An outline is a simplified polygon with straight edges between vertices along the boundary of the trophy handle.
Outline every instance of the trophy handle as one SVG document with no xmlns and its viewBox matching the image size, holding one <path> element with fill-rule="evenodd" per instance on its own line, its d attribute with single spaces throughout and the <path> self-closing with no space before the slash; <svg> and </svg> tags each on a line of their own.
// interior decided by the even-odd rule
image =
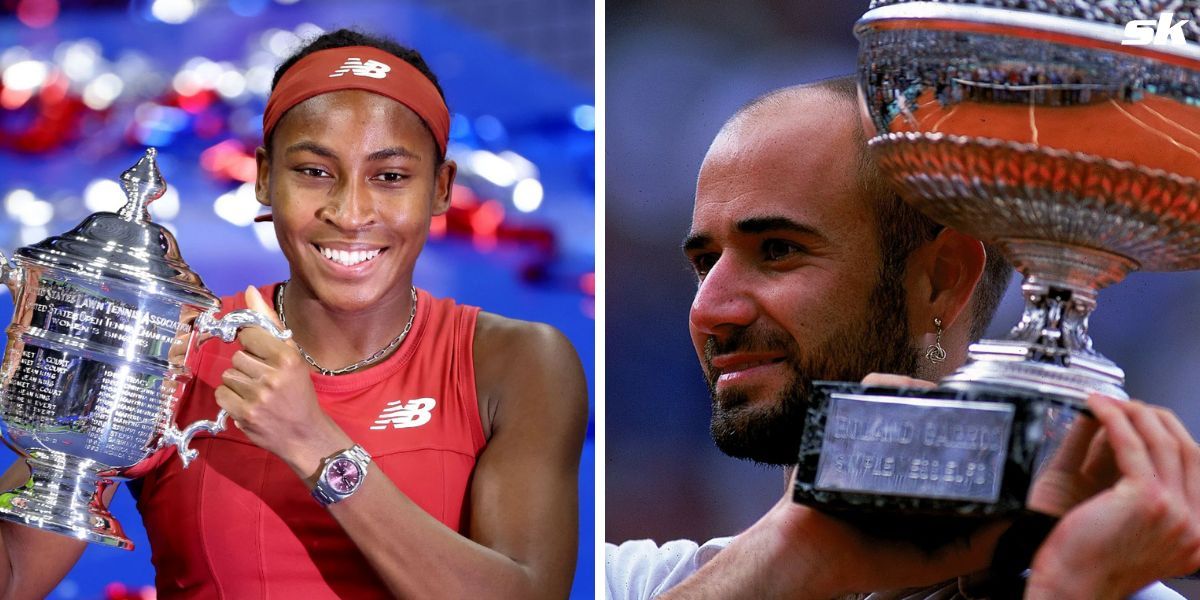
<svg viewBox="0 0 1200 600">
<path fill-rule="evenodd" d="M 234 341 L 239 330 L 248 326 L 258 326 L 264 329 L 280 340 L 286 340 L 291 338 L 291 330 L 280 330 L 269 317 L 250 309 L 241 309 L 229 313 L 219 319 L 215 319 L 212 311 L 200 314 L 194 324 L 194 328 L 197 333 L 212 334 L 227 342 Z"/>
<path fill-rule="evenodd" d="M 0 283 L 9 287 L 15 303 L 16 298 L 20 295 L 24 284 L 24 269 L 17 263 L 9 259 L 3 251 L 0 251 Z"/>
<path fill-rule="evenodd" d="M 198 451 L 188 447 L 192 439 L 197 433 L 204 432 L 214 435 L 226 429 L 227 412 L 222 408 L 218 413 L 215 420 L 201 420 L 193 423 L 181 430 L 176 427 L 174 423 L 169 424 L 167 430 L 164 434 L 160 446 L 174 445 L 177 449 L 184 468 L 188 467 L 191 461 L 198 455 Z"/>
<path fill-rule="evenodd" d="M 291 330 L 280 330 L 268 317 L 250 309 L 243 309 L 230 312 L 220 319 L 214 318 L 215 311 L 206 312 L 199 315 L 192 326 L 197 333 L 212 334 L 226 342 L 235 341 L 238 330 L 250 326 L 259 326 L 281 340 L 291 339 Z M 228 414 L 223 408 L 218 413 L 215 420 L 202 420 L 193 423 L 181 430 L 171 422 L 164 433 L 160 446 L 175 445 L 185 469 L 197 455 L 197 451 L 188 447 L 192 439 L 197 433 L 204 432 L 214 435 L 225 430 Z"/>
</svg>

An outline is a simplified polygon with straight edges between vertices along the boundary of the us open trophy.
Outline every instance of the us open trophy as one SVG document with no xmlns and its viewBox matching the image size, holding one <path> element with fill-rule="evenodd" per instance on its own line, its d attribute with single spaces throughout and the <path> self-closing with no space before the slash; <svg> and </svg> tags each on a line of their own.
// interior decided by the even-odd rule
<svg viewBox="0 0 1200 600">
<path fill-rule="evenodd" d="M 128 200 L 118 213 L 93 213 L 72 231 L 17 250 L 11 263 L 0 254 L 0 277 L 13 293 L 14 311 L 0 373 L 0 413 L 6 441 L 24 455 L 32 474 L 24 485 L 0 496 L 0 518 L 100 544 L 129 549 L 133 546 L 102 500 L 103 491 L 158 450 L 176 446 L 185 467 L 197 454 L 187 446 L 198 432 L 217 433 L 225 428 L 226 414 L 221 410 L 213 421 L 200 421 L 180 430 L 174 423 L 174 409 L 192 376 L 186 360 L 203 332 L 232 342 L 239 328 L 255 324 L 286 340 L 291 332 L 278 330 L 267 318 L 249 310 L 235 311 L 218 320 L 219 301 L 180 257 L 176 240 L 169 231 L 151 221 L 146 206 L 167 189 L 157 167 L 153 147 L 120 178 Z"/>
<path fill-rule="evenodd" d="M 972 344 L 968 362 L 930 391 L 823 382 L 806 418 L 794 494 L 797 501 L 841 513 L 988 516 L 1020 510 L 1039 469 L 1053 454 L 1073 421 L 1086 413 L 1084 401 L 1092 391 L 1126 399 L 1123 370 L 1094 349 L 1086 328 L 1100 289 L 1120 281 L 1132 270 L 1168 271 L 1200 268 L 1200 50 L 1195 44 L 1200 0 L 1104 2 L 1061 0 L 875 0 L 854 29 L 860 41 L 859 93 L 875 132 L 869 147 L 882 172 L 907 201 L 939 222 L 998 246 L 1021 274 L 1024 314 L 1007 339 Z M 1132 20 L 1158 21 L 1158 5 L 1171 6 L 1190 42 L 1125 46 L 1125 24 Z"/>
</svg>

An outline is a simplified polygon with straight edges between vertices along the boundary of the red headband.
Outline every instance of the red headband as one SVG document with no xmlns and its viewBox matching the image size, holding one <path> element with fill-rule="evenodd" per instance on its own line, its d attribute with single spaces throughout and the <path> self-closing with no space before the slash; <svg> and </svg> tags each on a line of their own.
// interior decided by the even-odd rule
<svg viewBox="0 0 1200 600">
<path fill-rule="evenodd" d="M 284 113 L 294 106 L 314 96 L 339 90 L 356 89 L 368 91 L 390 98 L 406 106 L 422 119 L 432 132 L 441 156 L 445 155 L 449 131 L 449 113 L 444 101 L 431 80 L 408 62 L 387 52 L 369 46 L 350 46 L 317 51 L 304 57 L 285 72 L 269 97 L 263 120 L 263 134 L 265 140 Z"/>
</svg>

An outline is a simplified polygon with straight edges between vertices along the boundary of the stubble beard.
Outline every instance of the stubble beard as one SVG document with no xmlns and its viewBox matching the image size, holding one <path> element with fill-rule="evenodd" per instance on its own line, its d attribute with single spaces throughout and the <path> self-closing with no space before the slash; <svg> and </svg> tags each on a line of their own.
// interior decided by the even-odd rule
<svg viewBox="0 0 1200 600">
<path fill-rule="evenodd" d="M 738 331 L 719 343 L 711 337 L 705 343 L 705 371 L 713 402 L 711 433 L 718 447 L 728 455 L 770 465 L 792 465 L 796 463 L 807 409 L 812 400 L 814 380 L 858 381 L 871 372 L 894 373 L 913 376 L 918 368 L 918 351 L 911 346 L 903 285 L 899 278 L 884 273 L 868 299 L 865 318 L 833 332 L 817 347 L 806 353 L 800 350 L 796 341 L 782 331 L 746 329 Z M 745 390 L 718 391 L 711 361 L 713 356 L 734 350 L 766 350 L 777 351 L 783 349 L 787 356 L 783 364 L 790 373 L 787 383 L 772 402 L 753 404 Z"/>
</svg>

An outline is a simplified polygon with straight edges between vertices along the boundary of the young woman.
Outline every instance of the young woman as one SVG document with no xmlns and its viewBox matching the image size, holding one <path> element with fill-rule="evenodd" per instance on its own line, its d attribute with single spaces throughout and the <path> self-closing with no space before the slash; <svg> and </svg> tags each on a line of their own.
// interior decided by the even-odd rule
<svg viewBox="0 0 1200 600">
<path fill-rule="evenodd" d="M 272 316 L 294 336 L 285 343 L 256 328 L 243 329 L 236 344 L 205 343 L 191 359 L 196 378 L 180 406 L 177 422 L 187 423 L 227 409 L 234 425 L 215 437 L 196 438 L 197 459 L 185 470 L 171 452 L 162 454 L 131 483 L 149 536 L 159 597 L 307 597 L 517 598 L 564 597 L 570 587 L 576 545 L 577 471 L 586 421 L 587 388 L 579 360 L 566 338 L 548 325 L 518 321 L 431 296 L 413 285 L 414 266 L 428 235 L 431 217 L 447 210 L 457 166 L 445 157 L 449 118 L 440 88 L 418 53 L 385 40 L 343 30 L 321 36 L 279 67 L 264 119 L 264 145 L 258 149 L 257 198 L 270 210 L 281 247 L 290 265 L 290 279 L 223 300 L 224 311 L 248 307 Z M 9 597 L 42 596 L 64 575 L 82 551 L 83 542 L 3 522 L 0 533 L 9 561 L 0 561 Z M 28 476 L 20 460 L 1 482 L 16 485 Z"/>
</svg>

